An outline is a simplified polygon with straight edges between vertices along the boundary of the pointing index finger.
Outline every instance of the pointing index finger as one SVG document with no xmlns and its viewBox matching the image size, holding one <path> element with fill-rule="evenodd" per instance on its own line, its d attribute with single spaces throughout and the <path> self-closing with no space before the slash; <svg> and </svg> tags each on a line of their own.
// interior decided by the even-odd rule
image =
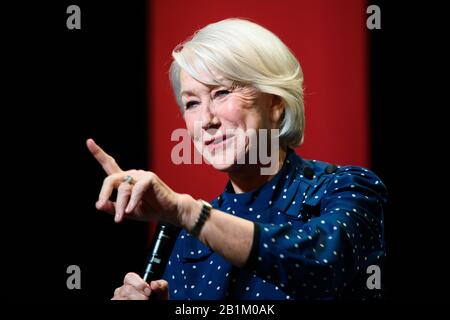
<svg viewBox="0 0 450 320">
<path fill-rule="evenodd" d="M 109 175 L 122 172 L 121 168 L 119 167 L 114 158 L 109 155 L 101 148 L 95 143 L 93 139 L 88 139 L 86 142 L 87 147 L 91 153 L 95 158 L 101 165 L 105 172 Z"/>
</svg>

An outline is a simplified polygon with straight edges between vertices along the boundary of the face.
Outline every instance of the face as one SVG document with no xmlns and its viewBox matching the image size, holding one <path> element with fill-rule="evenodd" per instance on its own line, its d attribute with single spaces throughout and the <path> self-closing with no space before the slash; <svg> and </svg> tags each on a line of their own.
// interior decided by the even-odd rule
<svg viewBox="0 0 450 320">
<path fill-rule="evenodd" d="M 229 172 L 239 167 L 247 157 L 251 149 L 256 147 L 257 142 L 250 133 L 258 133 L 260 129 L 276 129 L 284 107 L 275 96 L 260 92 L 250 87 L 233 87 L 231 81 L 218 86 L 207 85 L 198 81 L 182 70 L 180 74 L 181 98 L 184 109 L 184 118 L 189 132 L 197 149 L 209 163 L 219 170 Z"/>
</svg>

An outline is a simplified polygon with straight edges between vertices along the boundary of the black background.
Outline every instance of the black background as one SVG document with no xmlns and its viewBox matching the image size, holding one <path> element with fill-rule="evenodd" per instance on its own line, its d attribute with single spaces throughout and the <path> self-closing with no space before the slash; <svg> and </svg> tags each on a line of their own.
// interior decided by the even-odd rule
<svg viewBox="0 0 450 320">
<path fill-rule="evenodd" d="M 21 297 L 28 291 L 31 298 L 111 298 L 115 287 L 122 285 L 123 276 L 130 271 L 142 273 L 148 252 L 148 224 L 130 221 L 117 225 L 108 214 L 97 212 L 94 206 L 105 174 L 85 146 L 86 139 L 92 137 L 117 160 L 123 168 L 148 168 L 146 85 L 146 10 L 144 1 L 76 1 L 81 8 L 81 30 L 68 30 L 66 26 L 66 8 L 75 2 L 69 1 L 23 3 L 3 12 L 8 18 L 8 71 L 7 83 L 12 86 L 5 91 L 8 96 L 2 107 L 8 116 L 2 129 L 6 146 L 2 157 L 8 164 L 4 166 L 7 177 L 5 203 L 8 209 L 2 211 L 2 251 L 7 253 L 2 257 L 2 274 L 7 275 L 2 294 L 11 297 Z M 73 264 L 81 268 L 81 290 L 68 290 L 66 286 L 67 267 Z"/>
<path fill-rule="evenodd" d="M 73 1 L 33 2 L 2 6 L 3 59 L 2 86 L 2 168 L 1 251 L 2 295 L 9 298 L 94 298 L 109 299 L 127 271 L 142 272 L 148 249 L 148 225 L 129 221 L 116 226 L 111 217 L 95 210 L 94 205 L 104 174 L 85 147 L 85 140 L 92 136 L 125 168 L 148 168 L 146 61 L 151 51 L 146 45 L 146 1 Z M 372 168 L 388 186 L 390 199 L 385 218 L 388 251 L 386 271 L 383 275 L 387 298 L 440 298 L 448 295 L 448 217 L 450 213 L 447 202 L 448 179 L 446 119 L 448 71 L 444 65 L 448 57 L 442 46 L 447 40 L 444 11 L 437 1 L 416 4 L 409 1 L 371 1 L 382 8 L 382 29 L 370 31 Z M 67 30 L 66 25 L 66 8 L 71 4 L 78 4 L 82 10 L 82 30 Z M 82 290 L 66 289 L 66 267 L 72 264 L 81 266 Z"/>
<path fill-rule="evenodd" d="M 389 190 L 389 201 L 385 215 L 385 227 L 387 246 L 387 260 L 385 278 L 388 298 L 448 298 L 449 279 L 448 275 L 449 213 L 447 207 L 448 195 L 446 147 L 448 134 L 444 106 L 448 106 L 447 92 L 448 50 L 442 47 L 448 37 L 443 7 L 436 1 L 371 1 L 380 6 L 382 14 L 382 30 L 371 31 L 371 95 L 372 169 L 383 179 Z"/>
</svg>

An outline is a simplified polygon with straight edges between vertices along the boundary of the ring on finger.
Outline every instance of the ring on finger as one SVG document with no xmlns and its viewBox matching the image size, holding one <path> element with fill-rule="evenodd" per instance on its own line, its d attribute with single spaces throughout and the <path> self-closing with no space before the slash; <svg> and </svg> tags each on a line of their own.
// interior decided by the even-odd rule
<svg viewBox="0 0 450 320">
<path fill-rule="evenodd" d="M 131 185 L 134 185 L 136 181 L 135 180 L 132 176 L 128 175 L 123 179 L 123 182 L 127 183 Z"/>
</svg>

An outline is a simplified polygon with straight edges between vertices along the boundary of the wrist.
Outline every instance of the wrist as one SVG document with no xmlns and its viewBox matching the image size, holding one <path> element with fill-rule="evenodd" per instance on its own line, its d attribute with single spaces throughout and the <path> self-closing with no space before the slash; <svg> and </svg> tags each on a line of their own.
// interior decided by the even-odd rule
<svg viewBox="0 0 450 320">
<path fill-rule="evenodd" d="M 191 196 L 187 194 L 181 194 L 178 203 L 178 225 L 187 230 L 190 231 L 195 224 L 201 211 L 202 205 L 199 201 L 195 199 Z"/>
<path fill-rule="evenodd" d="M 191 229 L 190 228 L 189 233 L 193 236 L 198 238 L 199 237 L 204 225 L 209 218 L 211 213 L 212 208 L 211 204 L 201 199 L 197 201 L 201 204 L 201 209 L 200 213 L 197 218 L 195 223 Z"/>
</svg>

